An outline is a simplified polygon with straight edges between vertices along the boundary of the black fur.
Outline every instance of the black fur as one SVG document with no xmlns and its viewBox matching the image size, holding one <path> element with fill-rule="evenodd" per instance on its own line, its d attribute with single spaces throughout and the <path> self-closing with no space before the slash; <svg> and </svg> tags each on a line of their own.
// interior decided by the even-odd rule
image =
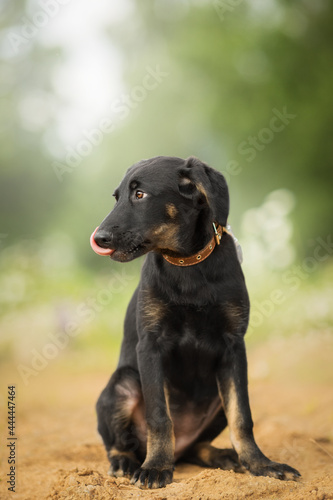
<svg viewBox="0 0 333 500">
<path fill-rule="evenodd" d="M 282 479 L 295 479 L 300 473 L 286 465 L 273 462 L 263 455 L 255 443 L 247 387 L 247 366 L 244 339 L 249 317 L 249 301 L 245 282 L 232 237 L 224 232 L 221 243 L 205 261 L 190 267 L 177 267 L 164 260 L 163 251 L 173 256 L 190 256 L 201 250 L 213 236 L 212 222 L 226 226 L 229 209 L 229 195 L 224 176 L 195 158 L 156 157 L 136 164 L 129 169 L 115 193 L 117 205 L 101 224 L 94 238 L 100 247 L 114 249 L 112 260 L 125 262 L 146 254 L 140 282 L 127 309 L 124 335 L 118 367 L 97 402 L 98 424 L 111 464 L 110 473 L 116 475 L 129 475 L 138 486 L 161 487 L 171 482 L 175 461 L 181 459 L 209 467 L 217 467 L 241 471 L 247 468 L 252 474 L 270 476 Z M 218 450 L 209 444 L 227 424 L 234 450 Z"/>
</svg>

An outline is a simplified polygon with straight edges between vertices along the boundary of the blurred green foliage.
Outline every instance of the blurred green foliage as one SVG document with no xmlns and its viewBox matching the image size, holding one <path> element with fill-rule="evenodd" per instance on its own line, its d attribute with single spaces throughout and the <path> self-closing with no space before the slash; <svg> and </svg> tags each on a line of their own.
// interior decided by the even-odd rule
<svg viewBox="0 0 333 500">
<path fill-rule="evenodd" d="M 0 251 L 2 282 L 1 299 L 5 353 L 16 334 L 23 339 L 27 320 L 42 336 L 59 330 L 76 315 L 76 308 L 96 294 L 121 267 L 93 254 L 89 246 L 89 235 L 113 206 L 112 193 L 128 166 L 141 159 L 157 155 L 196 156 L 226 174 L 231 192 L 231 221 L 241 242 L 243 213 L 261 205 L 270 192 L 283 189 L 294 196 L 295 206 L 290 218 L 293 227 L 292 242 L 299 263 L 313 254 L 313 241 L 332 235 L 332 178 L 333 152 L 331 135 L 333 128 L 332 103 L 333 73 L 333 11 L 329 0 L 295 0 L 239 1 L 224 0 L 124 2 L 126 12 L 100 27 L 111 72 L 121 72 L 122 90 L 113 94 L 113 110 L 108 107 L 89 127 L 91 138 L 106 117 L 114 124 L 112 130 L 94 138 L 88 153 L 69 164 L 65 157 L 87 138 L 76 121 L 67 125 L 75 140 L 61 134 L 59 112 L 70 115 L 71 105 L 58 84 L 74 47 L 68 43 L 71 27 L 64 20 L 63 35 L 58 44 L 46 43 L 44 35 L 54 22 L 61 23 L 68 9 L 74 9 L 76 22 L 80 27 L 80 13 L 86 3 L 65 6 L 16 51 L 13 45 L 13 34 L 22 32 L 23 19 L 33 19 L 42 8 L 38 2 L 1 2 L 0 41 L 0 106 Z M 142 260 L 125 267 L 133 278 L 91 321 L 80 326 L 83 333 L 74 338 L 70 346 L 118 344 L 126 305 L 137 281 Z M 325 261 L 301 285 L 299 290 L 305 301 L 318 274 L 321 284 L 315 286 L 324 303 L 329 305 L 331 265 Z M 249 269 L 250 296 L 263 301 L 267 291 L 275 287 L 280 275 L 267 271 L 259 285 Z M 283 318 L 273 314 L 257 328 L 260 332 L 283 323 Z M 287 303 L 289 308 L 303 309 L 296 293 Z M 21 344 L 21 351 L 39 343 L 33 335 Z M 59 178 L 54 162 L 64 167 Z M 331 326 L 329 312 L 323 315 Z M 76 46 L 76 55 L 85 58 Z M 120 64 L 116 63 L 114 51 L 118 54 Z"/>
<path fill-rule="evenodd" d="M 297 204 L 293 215 L 297 248 L 301 256 L 307 253 L 307 239 L 328 235 L 331 230 L 332 197 L 331 193 L 333 154 L 331 137 L 332 127 L 331 98 L 333 82 L 333 14 L 330 2 L 322 0 L 313 3 L 308 0 L 255 2 L 207 1 L 195 2 L 155 0 L 147 3 L 133 2 L 126 18 L 103 27 L 109 40 L 118 49 L 122 62 L 124 83 L 129 93 L 143 80 L 148 68 L 158 67 L 167 74 L 156 88 L 147 92 L 146 99 L 134 102 L 126 115 L 80 163 L 58 181 L 51 163 L 58 159 L 63 162 L 69 144 L 63 143 L 59 158 L 55 158 L 45 144 L 45 136 L 56 136 L 56 109 L 69 105 L 57 90 L 54 80 L 55 71 L 66 63 L 66 42 L 49 48 L 37 34 L 15 54 L 9 36 L 19 31 L 23 15 L 35 12 L 24 2 L 3 2 L 1 28 L 2 50 L 1 75 L 0 159 L 1 165 L 0 228 L 11 243 L 26 238 L 35 238 L 60 230 L 70 235 L 79 257 L 94 266 L 95 259 L 89 259 L 89 249 L 86 243 L 89 233 L 112 206 L 110 195 L 129 165 L 142 158 L 160 154 L 186 156 L 194 154 L 225 173 L 231 161 L 238 164 L 237 175 L 227 175 L 232 193 L 232 219 L 238 229 L 242 213 L 247 209 L 261 203 L 266 193 L 279 188 L 288 188 L 295 194 Z M 278 132 L 263 132 L 274 116 L 274 109 L 295 116 Z M 47 105 L 52 101 L 51 109 L 38 122 L 38 114 L 42 114 L 38 100 Z M 254 147 L 247 144 L 251 137 L 257 137 Z M 26 113 L 37 116 L 27 122 Z M 79 22 L 80 8 L 78 4 L 75 11 Z M 35 2 L 34 10 L 42 8 Z"/>
</svg>

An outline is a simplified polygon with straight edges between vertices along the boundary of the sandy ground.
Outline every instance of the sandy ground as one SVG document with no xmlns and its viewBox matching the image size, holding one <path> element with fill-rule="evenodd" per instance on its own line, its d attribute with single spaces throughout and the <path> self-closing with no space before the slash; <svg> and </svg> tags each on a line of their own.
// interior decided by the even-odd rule
<svg viewBox="0 0 333 500">
<path fill-rule="evenodd" d="M 288 481 L 284 482 L 274 479 L 209 469 L 183 464 L 176 467 L 173 483 L 162 489 L 148 491 L 132 486 L 126 478 L 112 478 L 107 475 L 108 465 L 104 449 L 96 430 L 95 401 L 108 378 L 108 373 L 96 371 L 68 368 L 68 361 L 52 365 L 32 381 L 28 388 L 17 383 L 17 452 L 16 494 L 7 490 L 6 475 L 9 471 L 7 460 L 5 412 L 6 401 L 2 398 L 1 410 L 5 410 L 1 416 L 1 470 L 0 499 L 132 499 L 137 498 L 172 499 L 290 499 L 333 499 L 333 426 L 332 341 L 327 339 L 319 343 L 312 340 L 299 348 L 299 340 L 281 344 L 269 343 L 252 350 L 249 355 L 250 375 L 250 397 L 255 426 L 255 436 L 260 447 L 271 459 L 287 463 L 300 471 L 303 477 L 297 482 Z M 293 351 L 297 343 L 298 352 L 297 363 L 287 360 L 282 366 L 278 361 L 284 353 Z M 230 446 L 228 433 L 224 432 L 216 441 L 217 446 Z M 1 372 L 2 386 L 14 378 Z M 316 376 L 324 366 L 324 376 Z"/>
</svg>

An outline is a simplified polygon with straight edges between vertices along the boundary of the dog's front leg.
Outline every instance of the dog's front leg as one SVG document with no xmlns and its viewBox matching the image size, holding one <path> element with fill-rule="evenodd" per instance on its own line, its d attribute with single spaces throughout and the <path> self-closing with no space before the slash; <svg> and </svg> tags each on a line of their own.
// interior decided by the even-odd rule
<svg viewBox="0 0 333 500">
<path fill-rule="evenodd" d="M 239 339 L 228 349 L 228 353 L 220 365 L 217 374 L 217 381 L 220 394 L 226 415 L 228 423 L 232 444 L 239 457 L 240 463 L 254 475 L 270 476 L 280 479 L 295 479 L 300 476 L 298 471 L 285 464 L 276 463 L 268 459 L 261 451 L 256 444 L 253 433 L 253 424 L 249 402 L 247 382 L 247 364 L 245 346 L 243 339 Z"/>
<path fill-rule="evenodd" d="M 147 452 L 145 461 L 142 465 L 135 473 L 133 477 L 132 482 L 139 486 L 143 487 L 154 488 L 163 487 L 172 481 L 173 474 L 174 452 L 174 441 L 173 426 L 165 393 L 163 371 L 161 356 L 157 342 L 155 340 L 155 334 L 150 332 L 142 335 L 137 346 L 137 352 L 138 362 L 146 413 L 147 431 Z"/>
</svg>

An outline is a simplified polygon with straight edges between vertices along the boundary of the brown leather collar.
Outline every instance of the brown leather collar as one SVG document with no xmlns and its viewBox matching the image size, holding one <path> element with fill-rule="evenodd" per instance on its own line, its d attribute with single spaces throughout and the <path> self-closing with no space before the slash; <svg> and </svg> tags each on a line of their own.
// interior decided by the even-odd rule
<svg viewBox="0 0 333 500">
<path fill-rule="evenodd" d="M 213 251 L 216 245 L 219 245 L 222 237 L 223 232 L 228 232 L 225 227 L 223 227 L 218 224 L 213 223 L 214 235 L 207 245 L 200 251 L 194 255 L 187 257 L 173 257 L 165 253 L 162 254 L 165 260 L 171 264 L 178 266 L 183 267 L 191 266 L 199 263 L 206 259 Z"/>
</svg>

